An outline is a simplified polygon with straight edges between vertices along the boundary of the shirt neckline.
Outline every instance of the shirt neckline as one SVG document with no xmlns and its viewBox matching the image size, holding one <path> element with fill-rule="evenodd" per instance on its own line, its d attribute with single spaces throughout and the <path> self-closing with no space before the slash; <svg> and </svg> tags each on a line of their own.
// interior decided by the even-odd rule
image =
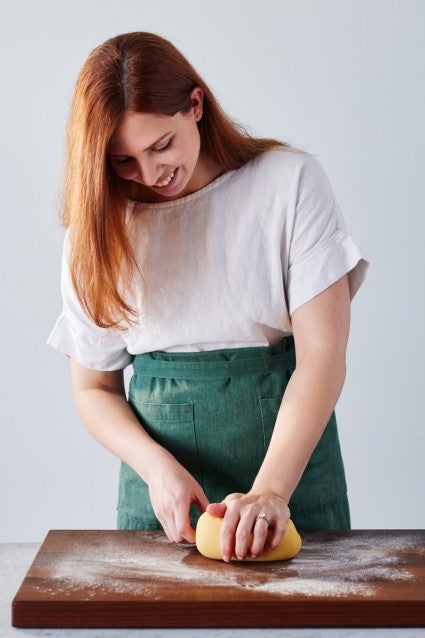
<svg viewBox="0 0 425 638">
<path fill-rule="evenodd" d="M 144 210 L 149 209 L 156 209 L 173 208 L 193 201 L 200 198 L 205 194 L 211 191 L 224 182 L 236 172 L 236 170 L 231 170 L 225 172 L 213 180 L 208 184 L 193 193 L 184 196 L 173 200 L 161 202 L 141 202 L 133 200 L 130 200 L 133 205 Z"/>
</svg>

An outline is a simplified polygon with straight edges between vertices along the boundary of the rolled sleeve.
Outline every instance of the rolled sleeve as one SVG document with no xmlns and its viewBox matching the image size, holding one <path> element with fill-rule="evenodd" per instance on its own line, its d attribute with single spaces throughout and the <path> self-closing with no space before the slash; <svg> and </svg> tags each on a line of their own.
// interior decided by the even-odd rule
<svg viewBox="0 0 425 638">
<path fill-rule="evenodd" d="M 126 341 L 119 332 L 109 328 L 102 328 L 96 325 L 81 306 L 73 288 L 69 272 L 67 255 L 68 249 L 67 236 L 65 240 L 62 264 L 61 288 L 63 303 L 63 310 L 56 322 L 47 342 L 51 346 L 60 352 L 75 359 L 85 367 L 101 371 L 112 371 L 125 368 L 134 358 L 128 351 Z"/>
<path fill-rule="evenodd" d="M 109 335 L 101 336 L 82 331 L 75 319 L 64 310 L 57 320 L 46 343 L 67 356 L 71 356 L 87 368 L 102 371 L 111 371 L 123 369 L 132 362 L 133 358 L 128 352 L 123 342 L 119 337 L 115 339 Z"/>
<path fill-rule="evenodd" d="M 353 298 L 365 278 L 368 264 L 360 249 L 347 233 L 342 215 L 327 177 L 319 162 L 310 156 L 303 164 L 299 177 L 297 201 L 290 242 L 289 265 L 286 282 L 290 313 L 319 294 L 343 276 L 348 273 L 351 299 Z"/>
</svg>

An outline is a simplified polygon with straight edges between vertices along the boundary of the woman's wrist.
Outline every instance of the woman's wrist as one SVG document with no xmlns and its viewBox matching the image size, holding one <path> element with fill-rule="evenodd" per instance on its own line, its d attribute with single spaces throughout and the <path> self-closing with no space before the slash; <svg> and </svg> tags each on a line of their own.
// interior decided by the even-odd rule
<svg viewBox="0 0 425 638">
<path fill-rule="evenodd" d="M 152 440 L 151 440 L 144 449 L 142 455 L 137 463 L 137 467 L 132 466 L 148 486 L 159 476 L 164 476 L 168 474 L 173 466 L 178 463 L 171 453 L 159 444 Z"/>
<path fill-rule="evenodd" d="M 282 507 L 288 507 L 290 498 L 286 493 L 279 491 L 276 488 L 264 485 L 258 484 L 254 480 L 254 483 L 249 493 L 253 495 L 268 495 L 277 499 L 282 503 Z"/>
</svg>

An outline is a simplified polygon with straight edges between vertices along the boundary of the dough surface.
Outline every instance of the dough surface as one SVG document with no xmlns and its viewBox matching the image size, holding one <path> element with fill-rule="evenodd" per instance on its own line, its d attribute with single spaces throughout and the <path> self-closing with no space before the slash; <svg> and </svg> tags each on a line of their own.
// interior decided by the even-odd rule
<svg viewBox="0 0 425 638">
<path fill-rule="evenodd" d="M 220 549 L 220 532 L 223 518 L 213 517 L 205 512 L 199 518 L 196 529 L 196 545 L 199 552 L 204 556 L 208 558 L 223 560 Z M 301 548 L 301 538 L 296 529 L 292 521 L 288 520 L 283 538 L 277 547 L 270 552 L 262 552 L 256 559 L 248 557 L 243 560 L 250 561 L 268 561 L 283 560 L 292 558 L 298 554 Z M 236 556 L 232 556 L 232 560 L 238 560 Z M 271 536 L 272 531 L 269 531 L 267 537 Z"/>
</svg>

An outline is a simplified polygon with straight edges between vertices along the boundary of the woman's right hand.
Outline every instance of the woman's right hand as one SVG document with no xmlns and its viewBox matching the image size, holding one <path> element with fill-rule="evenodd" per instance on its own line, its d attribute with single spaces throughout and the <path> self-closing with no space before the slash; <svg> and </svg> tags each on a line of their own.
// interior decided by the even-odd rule
<svg viewBox="0 0 425 638">
<path fill-rule="evenodd" d="M 187 470 L 171 455 L 157 464 L 148 481 L 151 503 L 155 514 L 162 526 L 169 540 L 178 543 L 195 543 L 195 531 L 190 525 L 190 504 L 194 502 L 201 511 L 205 511 L 209 502 L 204 492 L 199 484 Z"/>
<path fill-rule="evenodd" d="M 142 427 L 134 412 L 127 401 L 122 370 L 107 372 L 92 370 L 81 365 L 71 357 L 71 369 L 74 394 L 78 410 L 83 422 L 90 433 L 103 445 L 136 471 L 149 487 L 151 501 L 154 511 L 170 541 L 195 543 L 195 532 L 190 526 L 189 512 L 191 503 L 195 503 L 203 512 L 209 503 L 201 487 L 191 475 L 170 453 L 151 438 Z"/>
</svg>

